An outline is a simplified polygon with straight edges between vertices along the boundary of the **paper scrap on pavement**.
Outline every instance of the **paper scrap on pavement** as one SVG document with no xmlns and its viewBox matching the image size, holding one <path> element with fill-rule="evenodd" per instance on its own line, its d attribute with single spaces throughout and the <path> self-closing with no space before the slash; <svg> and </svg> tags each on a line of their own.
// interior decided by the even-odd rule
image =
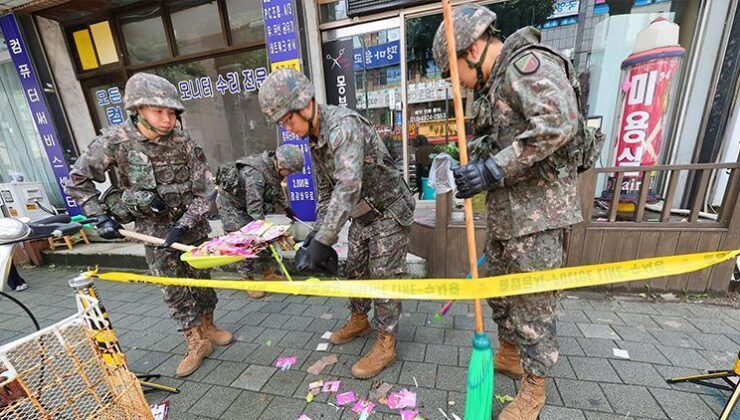
<svg viewBox="0 0 740 420">
<path fill-rule="evenodd" d="M 311 418 L 307 416 L 302 414 L 298 419 L 299 420 L 311 420 Z"/>
<path fill-rule="evenodd" d="M 392 385 L 384 382 L 380 382 L 369 394 L 369 399 L 373 400 L 380 400 L 382 397 L 384 400 L 388 393 L 392 389 Z"/>
<path fill-rule="evenodd" d="M 613 353 L 615 357 L 617 357 L 625 359 L 630 359 L 630 357 L 628 351 L 623 349 L 613 348 Z"/>
<path fill-rule="evenodd" d="M 326 363 L 322 360 L 318 360 L 310 366 L 307 370 L 308 373 L 315 375 L 319 375 L 326 367 Z"/>
<path fill-rule="evenodd" d="M 321 360 L 328 366 L 332 365 L 338 362 L 338 357 L 334 354 L 330 354 L 332 355 L 325 356 L 320 359 Z"/>
<path fill-rule="evenodd" d="M 337 392 L 340 386 L 341 381 L 325 381 L 322 390 L 322 392 L 326 393 L 330 393 Z"/>
<path fill-rule="evenodd" d="M 415 420 L 419 414 L 418 410 L 401 410 L 400 412 L 402 420 Z"/>
<path fill-rule="evenodd" d="M 305 398 L 307 402 L 307 403 L 311 403 L 314 399 L 315 395 L 311 392 L 308 392 Z"/>
<path fill-rule="evenodd" d="M 338 394 L 336 396 L 337 405 L 343 406 L 343 405 L 351 403 L 356 401 L 357 399 L 354 392 L 353 391 L 349 391 L 344 393 Z"/>
<path fill-rule="evenodd" d="M 494 394 L 495 399 L 496 399 L 499 403 L 504 404 L 507 402 L 513 401 L 514 398 L 507 394 Z"/>
<path fill-rule="evenodd" d="M 387 403 L 388 407 L 392 409 L 407 408 L 412 408 L 416 406 L 416 394 L 404 388 L 399 392 L 390 394 L 390 395 L 387 399 Z"/>
<path fill-rule="evenodd" d="M 323 387 L 324 383 L 324 382 L 320 380 L 318 381 L 312 382 L 308 384 L 309 389 L 312 389 L 319 388 Z"/>
<path fill-rule="evenodd" d="M 278 358 L 275 364 L 276 367 L 282 370 L 286 370 L 296 364 L 297 360 L 296 356 L 291 356 L 287 357 L 282 357 Z"/>
<path fill-rule="evenodd" d="M 321 338 L 324 339 L 330 339 L 330 338 L 332 334 L 332 332 L 328 331 L 324 333 Z"/>
<path fill-rule="evenodd" d="M 328 349 L 328 343 L 319 343 L 317 346 L 316 351 L 327 351 Z"/>
<path fill-rule="evenodd" d="M 167 420 L 169 411 L 169 400 L 159 404 L 153 404 L 149 406 L 152 414 L 152 417 L 156 420 Z"/>
<path fill-rule="evenodd" d="M 357 403 L 353 406 L 352 411 L 358 414 L 365 412 L 365 411 L 369 413 L 370 412 L 374 409 L 375 405 L 375 404 L 369 401 L 360 399 Z"/>
<path fill-rule="evenodd" d="M 331 320 L 333 316 L 329 313 L 326 313 L 322 315 L 321 314 L 320 318 L 326 320 Z"/>
</svg>

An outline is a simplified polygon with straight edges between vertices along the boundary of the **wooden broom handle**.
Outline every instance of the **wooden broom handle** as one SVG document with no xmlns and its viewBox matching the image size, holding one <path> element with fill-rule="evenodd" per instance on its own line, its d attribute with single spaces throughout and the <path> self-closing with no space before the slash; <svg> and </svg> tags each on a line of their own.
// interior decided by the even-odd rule
<svg viewBox="0 0 740 420">
<path fill-rule="evenodd" d="M 447 40 L 451 82 L 452 86 L 458 145 L 461 165 L 468 163 L 464 117 L 457 62 L 457 54 L 452 17 L 452 9 L 449 0 L 442 0 L 445 31 Z M 469 198 L 464 200 L 464 215 L 466 231 L 468 253 L 471 277 L 474 282 L 479 278 L 477 266 L 476 246 L 473 213 L 472 200 Z M 474 299 L 475 326 L 476 332 L 482 333 L 484 329 L 481 303 L 479 299 Z"/>
<path fill-rule="evenodd" d="M 151 244 L 156 245 L 161 245 L 164 243 L 164 239 L 159 238 L 123 229 L 119 229 L 119 233 L 123 236 L 132 239 L 142 242 Z M 179 243 L 173 243 L 170 247 L 177 250 L 185 252 L 189 251 L 196 248 L 196 247 L 183 244 Z"/>
</svg>

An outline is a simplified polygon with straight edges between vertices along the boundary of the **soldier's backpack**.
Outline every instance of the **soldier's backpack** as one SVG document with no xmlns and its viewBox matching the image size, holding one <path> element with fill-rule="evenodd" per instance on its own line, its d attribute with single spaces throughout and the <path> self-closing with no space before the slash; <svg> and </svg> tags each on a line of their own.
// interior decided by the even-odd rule
<svg viewBox="0 0 740 420">
<path fill-rule="evenodd" d="M 577 79 L 575 70 L 569 60 L 557 51 L 545 45 L 539 44 L 530 44 L 514 52 L 511 56 L 510 62 L 515 62 L 515 59 L 523 53 L 532 49 L 539 49 L 559 57 L 563 62 L 566 74 L 574 90 L 578 104 L 579 116 L 578 114 L 579 126 L 578 131 L 573 141 L 563 146 L 549 158 L 554 167 L 558 168 L 562 165 L 562 161 L 564 160 L 576 166 L 578 174 L 593 168 L 600 156 L 605 142 L 605 136 L 600 129 L 587 126 L 581 105 L 581 93 L 580 84 Z"/>
</svg>

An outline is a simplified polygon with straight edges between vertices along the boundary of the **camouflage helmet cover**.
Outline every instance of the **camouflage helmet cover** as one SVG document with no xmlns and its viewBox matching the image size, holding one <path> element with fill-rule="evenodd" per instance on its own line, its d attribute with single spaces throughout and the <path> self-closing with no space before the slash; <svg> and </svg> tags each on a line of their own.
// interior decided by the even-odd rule
<svg viewBox="0 0 740 420">
<path fill-rule="evenodd" d="M 290 112 L 300 110 L 307 106 L 309 102 L 314 96 L 314 88 L 310 80 L 303 74 L 291 68 L 283 68 L 271 73 L 264 81 L 260 90 L 258 98 L 262 111 L 270 122 L 274 124 L 281 118 Z"/>
<path fill-rule="evenodd" d="M 127 110 L 135 112 L 138 107 L 147 106 L 154 106 L 174 109 L 178 112 L 183 112 L 185 109 L 179 99 L 179 95 L 175 86 L 167 80 L 159 76 L 149 73 L 137 73 L 128 80 L 125 87 L 124 103 Z"/>
<path fill-rule="evenodd" d="M 468 4 L 453 7 L 452 14 L 453 24 L 455 32 L 455 45 L 458 53 L 464 51 L 472 45 L 487 29 L 495 24 L 497 18 L 495 13 L 486 7 L 480 5 Z M 433 55 L 438 67 L 445 73 L 449 72 L 449 61 L 447 41 L 443 21 L 438 28 L 435 35 L 433 43 Z"/>
<path fill-rule="evenodd" d="M 299 146 L 285 144 L 279 146 L 276 150 L 276 157 L 279 168 L 287 169 L 291 174 L 301 172 L 304 167 L 304 152 Z"/>
</svg>

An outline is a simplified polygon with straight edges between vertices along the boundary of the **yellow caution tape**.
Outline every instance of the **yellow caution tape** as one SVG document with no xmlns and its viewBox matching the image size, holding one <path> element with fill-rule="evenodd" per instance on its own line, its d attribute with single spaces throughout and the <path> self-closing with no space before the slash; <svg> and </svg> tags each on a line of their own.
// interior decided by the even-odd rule
<svg viewBox="0 0 740 420">
<path fill-rule="evenodd" d="M 462 300 L 491 298 L 627 282 L 683 274 L 700 270 L 736 257 L 740 254 L 740 250 L 733 250 L 651 258 L 619 262 L 504 275 L 475 279 L 396 279 L 374 280 L 322 280 L 312 278 L 305 281 L 273 281 L 213 280 L 161 277 L 119 272 L 100 273 L 90 272 L 87 276 L 96 276 L 103 280 L 134 283 L 146 283 L 170 286 L 203 287 L 329 297 L 434 300 Z"/>
</svg>

